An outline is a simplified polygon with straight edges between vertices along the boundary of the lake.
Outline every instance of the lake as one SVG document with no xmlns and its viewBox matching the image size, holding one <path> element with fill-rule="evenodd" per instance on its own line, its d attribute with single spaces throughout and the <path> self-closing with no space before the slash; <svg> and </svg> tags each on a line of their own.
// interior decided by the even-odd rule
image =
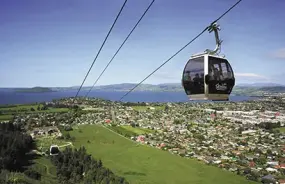
<svg viewBox="0 0 285 184">
<path fill-rule="evenodd" d="M 7 91 L 0 91 L 0 105 L 7 104 L 23 104 L 39 102 L 51 101 L 54 99 L 58 99 L 66 97 L 74 97 L 76 93 L 75 89 L 68 91 L 51 92 L 43 93 L 23 93 Z M 122 100 L 125 102 L 185 102 L 189 101 L 187 97 L 184 92 L 135 92 L 137 91 L 131 93 Z M 96 91 L 92 91 L 89 96 L 94 97 L 102 98 L 114 101 L 118 101 L 126 92 Z M 234 102 L 251 100 L 257 98 L 245 96 L 230 96 L 230 101 L 236 101 Z M 82 91 L 79 95 L 85 95 L 86 91 Z"/>
</svg>

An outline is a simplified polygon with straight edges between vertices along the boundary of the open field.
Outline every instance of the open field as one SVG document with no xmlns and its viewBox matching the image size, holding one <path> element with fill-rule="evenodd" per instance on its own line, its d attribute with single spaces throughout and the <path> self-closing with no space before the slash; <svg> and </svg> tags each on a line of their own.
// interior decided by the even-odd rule
<svg viewBox="0 0 285 184">
<path fill-rule="evenodd" d="M 120 126 L 123 128 L 129 131 L 133 132 L 138 135 L 144 134 L 147 133 L 152 133 L 155 131 L 153 130 L 145 128 L 135 127 L 134 127 L 126 125 L 124 126 Z"/>
<path fill-rule="evenodd" d="M 38 106 L 40 106 L 40 108 L 44 107 L 42 105 L 38 105 L 32 104 L 34 105 L 23 105 L 7 106 L 8 107 L 2 106 L 0 107 L 0 111 L 4 111 L 3 112 L 7 111 L 22 112 L 22 111 L 24 112 L 28 112 L 32 113 L 37 112 L 66 112 L 70 109 L 66 108 L 53 108 L 49 107 L 48 110 L 37 110 Z M 31 111 L 31 109 L 32 108 L 36 111 Z"/>
<path fill-rule="evenodd" d="M 113 126 L 109 127 L 109 128 L 118 133 L 127 137 L 128 137 L 137 136 L 135 135 L 137 134 L 132 131 L 128 130 L 124 128 L 122 127 L 124 126 Z"/>
<path fill-rule="evenodd" d="M 152 130 L 144 128 L 128 126 L 129 125 L 126 125 L 122 126 L 113 126 L 109 127 L 109 128 L 118 133 L 127 137 L 130 137 L 140 135 L 147 133 L 152 133 L 155 131 L 153 130 Z"/>
<path fill-rule="evenodd" d="M 38 110 L 38 106 L 40 106 L 41 109 L 42 107 L 42 105 L 30 104 L 32 105 L 26 105 L 20 104 L 18 105 L 11 105 L 3 106 L 5 105 L 0 106 L 0 120 L 9 120 L 13 118 L 13 114 L 30 113 L 40 113 L 44 112 L 48 113 L 59 112 L 67 112 L 70 110 L 67 108 L 52 108 L 50 107 L 46 110 Z M 33 111 L 32 112 L 32 107 L 35 110 Z"/>
<path fill-rule="evenodd" d="M 280 128 L 277 129 L 282 133 L 285 133 L 285 127 L 282 127 Z"/>
<path fill-rule="evenodd" d="M 11 120 L 13 117 L 13 115 L 0 115 L 0 120 Z"/>
<path fill-rule="evenodd" d="M 140 111 L 144 111 L 148 110 L 149 106 L 130 106 L 135 110 Z M 164 110 L 165 106 L 163 105 L 159 106 L 152 106 L 156 109 L 154 110 Z"/>
<path fill-rule="evenodd" d="M 203 163 L 196 160 L 188 159 L 173 155 L 165 151 L 160 150 L 143 145 L 139 145 L 99 125 L 85 125 L 80 127 L 81 133 L 77 128 L 69 133 L 76 138 L 74 142 L 75 147 L 85 146 L 88 152 L 93 155 L 97 159 L 101 159 L 104 165 L 117 174 L 126 178 L 131 183 L 141 183 L 148 184 L 146 183 L 159 184 L 163 183 L 165 184 L 172 183 L 187 184 L 191 183 L 210 184 L 214 183 L 225 184 L 234 184 L 255 183 L 233 173 L 211 166 L 206 165 Z"/>
</svg>

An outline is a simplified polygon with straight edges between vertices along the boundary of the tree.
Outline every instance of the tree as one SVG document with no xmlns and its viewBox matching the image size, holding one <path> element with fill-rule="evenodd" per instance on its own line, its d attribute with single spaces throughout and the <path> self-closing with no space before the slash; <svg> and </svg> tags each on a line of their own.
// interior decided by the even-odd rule
<svg viewBox="0 0 285 184">
<path fill-rule="evenodd" d="M 176 118 L 176 120 L 175 118 L 173 123 L 176 124 L 180 124 L 181 122 L 181 120 Z"/>
<path fill-rule="evenodd" d="M 257 159 L 258 164 L 262 165 L 266 164 L 267 161 L 265 157 L 261 157 Z"/>
<path fill-rule="evenodd" d="M 34 111 L 35 111 L 35 109 L 33 107 L 29 110 Z"/>
<path fill-rule="evenodd" d="M 272 155 L 272 150 L 268 149 L 267 148 L 267 153 L 268 155 Z"/>
<path fill-rule="evenodd" d="M 41 109 L 42 110 L 48 110 L 48 108 L 45 104 Z"/>
<path fill-rule="evenodd" d="M 253 172 L 251 171 L 249 175 L 248 174 L 247 178 L 254 181 L 259 181 L 260 176 L 258 172 Z"/>
<path fill-rule="evenodd" d="M 124 178 L 116 176 L 113 172 L 108 169 L 104 167 L 101 160 L 98 161 L 94 159 L 89 155 L 87 155 L 86 150 L 83 146 L 78 149 L 74 149 L 68 148 L 61 153 L 56 157 L 52 157 L 52 161 L 57 167 L 57 176 L 60 184 L 69 183 L 98 183 L 129 184 Z"/>
<path fill-rule="evenodd" d="M 65 136 L 65 139 L 69 140 L 71 137 L 69 133 L 68 132 Z"/>
<path fill-rule="evenodd" d="M 42 175 L 38 172 L 32 169 L 27 169 L 29 170 L 24 171 L 24 174 L 31 178 L 38 180 L 40 180 L 41 176 Z"/>
<path fill-rule="evenodd" d="M 169 106 L 167 104 L 164 109 L 167 113 L 169 110 Z"/>
</svg>

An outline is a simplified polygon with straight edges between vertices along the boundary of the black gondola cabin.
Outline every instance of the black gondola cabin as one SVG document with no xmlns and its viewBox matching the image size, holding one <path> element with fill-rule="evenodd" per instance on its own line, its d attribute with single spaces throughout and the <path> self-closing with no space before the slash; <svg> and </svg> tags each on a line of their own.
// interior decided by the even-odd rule
<svg viewBox="0 0 285 184">
<path fill-rule="evenodd" d="M 184 69 L 182 79 L 182 84 L 187 95 L 191 100 L 203 100 L 224 101 L 228 101 L 230 95 L 233 88 L 235 84 L 235 79 L 233 71 L 229 62 L 224 58 L 216 55 L 204 54 L 198 54 L 200 55 L 195 55 L 191 57 L 191 58 L 187 63 Z"/>
</svg>

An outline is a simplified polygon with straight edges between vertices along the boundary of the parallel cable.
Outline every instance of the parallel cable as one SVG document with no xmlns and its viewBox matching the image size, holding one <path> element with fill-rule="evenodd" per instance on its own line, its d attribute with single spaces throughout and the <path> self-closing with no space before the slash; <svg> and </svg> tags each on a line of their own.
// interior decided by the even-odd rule
<svg viewBox="0 0 285 184">
<path fill-rule="evenodd" d="M 153 4 L 155 0 L 152 0 L 152 1 L 141 17 L 130 32 L 121 45 L 115 53 L 109 62 L 99 76 L 96 80 L 93 85 L 85 96 L 86 97 L 88 96 L 91 91 L 97 83 L 98 81 L 101 77 L 108 67 L 112 62 L 125 43 L 128 39 L 132 33 L 136 28 L 145 15 Z"/>
<path fill-rule="evenodd" d="M 194 41 L 199 37 L 206 31 L 207 31 L 209 27 L 218 21 L 230 11 L 243 0 L 240 0 L 237 2 L 232 6 L 225 12 L 219 17 L 210 24 L 210 26 L 208 26 L 201 32 L 189 42 L 184 46 L 168 59 L 152 72 L 139 83 L 130 90 L 125 94 L 121 97 L 119 101 L 120 101 L 135 89 L 147 79 L 157 71 L 163 66 L 167 63 L 174 57 L 178 54 Z"/>
<path fill-rule="evenodd" d="M 77 92 L 76 96 L 74 98 L 73 103 L 75 99 L 78 95 L 83 85 L 91 70 L 101 51 L 112 30 L 118 19 L 121 14 L 121 13 L 125 6 L 127 1 L 129 0 L 125 0 L 125 1 L 122 6 L 113 23 L 102 44 L 94 60 L 93 61 L 93 62 L 90 67 L 81 85 Z"/>
</svg>

